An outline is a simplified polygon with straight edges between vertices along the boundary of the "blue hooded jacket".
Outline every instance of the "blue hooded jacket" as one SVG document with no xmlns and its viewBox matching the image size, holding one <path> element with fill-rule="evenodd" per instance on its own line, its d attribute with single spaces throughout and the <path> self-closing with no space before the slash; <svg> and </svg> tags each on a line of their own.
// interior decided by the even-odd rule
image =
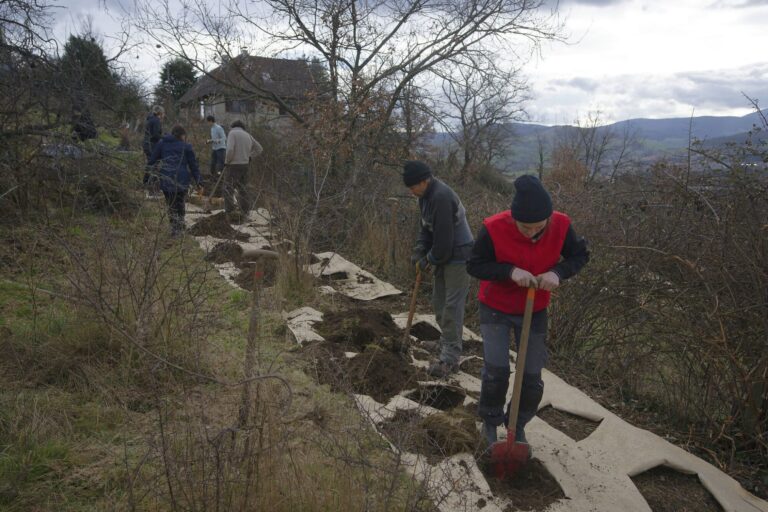
<svg viewBox="0 0 768 512">
<path fill-rule="evenodd" d="M 159 161 L 163 161 L 160 173 L 160 187 L 165 192 L 174 193 L 178 191 L 187 191 L 192 177 L 198 185 L 203 184 L 195 155 L 191 145 L 168 134 L 163 137 L 155 148 L 147 164 L 152 165 Z"/>
</svg>

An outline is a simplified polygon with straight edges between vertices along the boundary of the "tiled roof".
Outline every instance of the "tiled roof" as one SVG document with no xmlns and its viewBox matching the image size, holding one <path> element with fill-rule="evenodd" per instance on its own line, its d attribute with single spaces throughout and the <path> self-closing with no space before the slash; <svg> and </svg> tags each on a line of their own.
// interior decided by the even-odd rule
<svg viewBox="0 0 768 512">
<path fill-rule="evenodd" d="M 314 83 L 308 63 L 303 60 L 279 59 L 245 55 L 240 55 L 212 70 L 209 75 L 202 76 L 178 101 L 183 104 L 195 102 L 212 95 L 229 95 L 235 97 L 266 95 L 259 88 L 275 93 L 282 98 L 298 100 L 314 89 Z"/>
</svg>

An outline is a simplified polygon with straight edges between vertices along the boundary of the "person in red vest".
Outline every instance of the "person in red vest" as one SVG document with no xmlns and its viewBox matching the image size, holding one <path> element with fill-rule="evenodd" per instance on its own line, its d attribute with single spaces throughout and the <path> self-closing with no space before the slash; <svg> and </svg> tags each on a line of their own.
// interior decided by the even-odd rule
<svg viewBox="0 0 768 512">
<path fill-rule="evenodd" d="M 515 426 L 516 441 L 527 443 L 524 427 L 535 415 L 543 394 L 542 371 L 548 359 L 546 343 L 547 333 L 547 307 L 550 301 L 550 294 L 566 279 L 574 275 L 588 262 L 589 253 L 585 239 L 577 235 L 568 216 L 553 209 L 550 195 L 536 177 L 525 174 L 514 181 L 516 191 L 511 208 L 485 219 L 476 239 L 467 267 L 468 274 L 481 280 L 478 296 L 480 304 L 480 327 L 483 340 L 484 363 L 478 412 L 482 419 L 484 433 L 489 444 L 497 441 L 497 427 L 509 420 L 504 411 L 510 376 L 510 331 L 514 332 L 516 344 L 519 344 L 527 287 L 537 288 L 525 367 L 518 420 Z"/>
</svg>

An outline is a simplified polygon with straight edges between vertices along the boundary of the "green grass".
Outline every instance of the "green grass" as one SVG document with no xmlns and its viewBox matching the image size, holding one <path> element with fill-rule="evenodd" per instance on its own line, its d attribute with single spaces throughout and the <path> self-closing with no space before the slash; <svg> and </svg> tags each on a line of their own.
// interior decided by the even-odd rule
<svg viewBox="0 0 768 512">
<path fill-rule="evenodd" d="M 138 509 L 169 510 L 164 464 L 158 456 L 157 402 L 164 404 L 168 443 L 180 460 L 192 452 L 206 458 L 206 468 L 212 467 L 211 441 L 200 433 L 216 434 L 213 425 L 229 426 L 237 416 L 241 389 L 199 381 L 147 357 L 113 330 L 86 306 L 33 289 L 39 287 L 67 294 L 68 258 L 55 245 L 50 252 L 30 256 L 21 273 L 0 272 L 0 348 L 7 357 L 0 359 L 0 510 L 110 510 L 127 507 L 127 475 L 138 475 L 136 494 L 148 496 Z M 295 344 L 287 338 L 280 312 L 286 300 L 299 303 L 315 298 L 313 290 L 290 290 L 290 280 L 262 293 L 257 361 L 260 372 L 278 373 L 290 381 L 294 399 L 288 415 L 262 418 L 285 451 L 264 460 L 256 501 L 266 510 L 323 510 L 383 508 L 371 495 L 384 496 L 390 490 L 390 477 L 397 480 L 389 508 L 403 511 L 418 485 L 392 465 L 387 447 L 359 416 L 353 401 L 317 384 L 301 370 L 303 364 L 293 358 Z M 241 381 L 252 293 L 232 288 L 202 259 L 203 254 L 193 239 L 165 244 L 160 259 L 166 266 L 162 280 L 167 295 L 157 309 L 171 308 L 190 291 L 183 285 L 190 274 L 205 292 L 195 308 L 179 310 L 157 329 L 162 343 L 155 349 L 173 362 L 228 382 Z M 98 260 L 90 256 L 99 246 L 99 234 L 105 218 L 93 215 L 62 226 L 75 250 L 84 250 L 83 257 L 94 266 Z M 131 220 L 106 220 L 127 242 L 143 248 L 142 235 L 160 228 L 159 208 L 143 210 Z M 261 404 L 273 397 L 275 406 L 285 402 L 285 390 L 273 382 L 258 386 Z M 190 340 L 183 336 L 195 311 L 205 316 L 206 330 Z M 359 473 L 346 457 L 362 447 L 365 455 L 356 464 L 374 463 L 376 469 Z M 198 493 L 202 482 L 190 476 L 201 468 L 192 464 L 185 469 L 187 492 Z M 326 412 L 327 424 L 321 429 L 305 416 L 320 406 Z M 107 252 L 107 261 L 120 265 L 121 255 Z M 124 313 L 125 328 L 130 327 L 131 314 Z M 197 273 L 184 272 L 185 264 Z"/>
</svg>

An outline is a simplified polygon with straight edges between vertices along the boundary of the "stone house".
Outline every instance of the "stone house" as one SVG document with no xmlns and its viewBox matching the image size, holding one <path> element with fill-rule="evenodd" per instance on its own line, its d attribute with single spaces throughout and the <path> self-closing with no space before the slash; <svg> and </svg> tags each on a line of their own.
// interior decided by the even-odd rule
<svg viewBox="0 0 768 512">
<path fill-rule="evenodd" d="M 204 119 L 209 115 L 213 115 L 219 123 L 226 127 L 235 120 L 241 120 L 247 124 L 265 124 L 274 128 L 292 127 L 294 120 L 274 99 L 272 95 L 276 95 L 292 109 L 305 110 L 304 105 L 315 89 L 315 85 L 309 64 L 303 60 L 279 59 L 245 55 L 241 55 L 231 59 L 200 78 L 178 101 L 182 111 L 188 119 Z"/>
</svg>

